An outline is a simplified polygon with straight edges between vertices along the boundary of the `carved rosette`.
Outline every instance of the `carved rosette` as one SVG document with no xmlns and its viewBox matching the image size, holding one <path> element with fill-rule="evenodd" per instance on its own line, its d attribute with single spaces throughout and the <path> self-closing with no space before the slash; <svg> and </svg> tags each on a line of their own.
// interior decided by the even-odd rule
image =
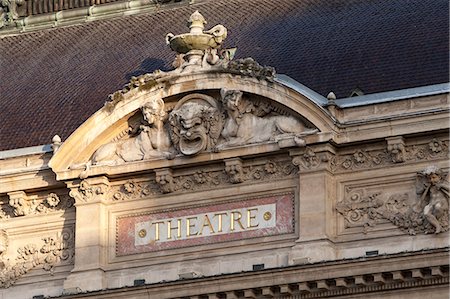
<svg viewBox="0 0 450 299">
<path fill-rule="evenodd" d="M 333 171 L 349 171 L 362 169 L 377 168 L 402 162 L 404 163 L 411 162 L 429 161 L 439 159 L 447 159 L 449 153 L 448 148 L 448 141 L 443 141 L 437 138 L 432 139 L 430 142 L 424 144 L 408 145 L 403 145 L 403 139 L 396 138 L 388 140 L 388 146 L 384 149 L 374 150 L 358 149 L 350 153 L 338 155 L 332 158 L 331 165 Z"/>
<path fill-rule="evenodd" d="M 74 202 L 67 194 L 59 195 L 55 193 L 27 195 L 24 191 L 17 191 L 8 193 L 9 200 L 7 202 L 0 204 L 0 219 L 10 218 L 24 216 L 39 214 L 43 214 L 71 208 Z"/>
</svg>

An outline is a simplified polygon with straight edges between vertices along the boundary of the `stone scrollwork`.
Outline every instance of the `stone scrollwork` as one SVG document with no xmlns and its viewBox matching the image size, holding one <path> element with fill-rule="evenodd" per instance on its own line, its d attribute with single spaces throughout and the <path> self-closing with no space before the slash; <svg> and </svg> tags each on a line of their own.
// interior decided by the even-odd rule
<svg viewBox="0 0 450 299">
<path fill-rule="evenodd" d="M 358 149 L 350 153 L 335 156 L 331 162 L 333 172 L 334 171 L 350 171 L 360 169 L 364 169 L 382 167 L 396 163 L 402 163 L 424 161 L 428 161 L 436 159 L 447 158 L 448 154 L 448 141 L 444 141 L 437 138 L 434 138 L 429 142 L 425 144 L 405 145 L 403 140 L 400 136 L 395 138 L 389 139 L 387 148 L 379 150 L 374 150 Z"/>
<path fill-rule="evenodd" d="M 19 279 L 33 269 L 40 267 L 46 271 L 53 273 L 55 266 L 63 262 L 71 263 L 74 257 L 74 238 L 72 230 L 65 230 L 53 236 L 48 236 L 41 239 L 41 242 L 35 243 L 30 243 L 17 249 L 17 253 L 15 257 L 10 257 L 5 254 L 8 247 L 8 235 L 4 230 L 0 230 L 0 288 L 7 288 L 13 285 Z"/>
<path fill-rule="evenodd" d="M 363 226 L 365 234 L 367 231 L 368 227 L 373 227 L 382 217 L 378 209 L 384 205 L 383 201 L 379 197 L 380 193 L 374 193 L 367 196 L 363 190 L 357 190 L 353 192 L 342 201 L 337 204 L 336 208 L 339 213 L 343 215 L 343 216 L 346 221 L 347 227 L 359 226 Z"/>
<path fill-rule="evenodd" d="M 333 161 L 334 153 L 327 150 L 323 150 L 317 151 L 310 147 L 306 147 L 298 154 L 292 153 L 293 157 L 292 162 L 295 166 L 298 166 L 301 171 L 308 171 L 318 169 L 322 167 L 329 167 L 332 161 Z"/>
<path fill-rule="evenodd" d="M 389 195 L 385 195 L 381 192 L 372 193 L 367 195 L 363 189 L 353 190 L 349 192 L 345 199 L 337 204 L 336 208 L 339 213 L 343 215 L 347 227 L 352 227 L 363 226 L 366 234 L 369 227 L 374 227 L 377 223 L 389 221 L 402 230 L 412 235 L 419 233 L 433 233 L 437 234 L 448 231 L 449 227 L 449 183 L 444 172 L 435 166 L 430 166 L 417 174 L 416 190 L 417 197 L 412 199 L 408 193 L 398 193 Z"/>
<path fill-rule="evenodd" d="M 55 193 L 50 193 L 46 195 L 32 196 L 28 196 L 24 191 L 8 192 L 9 200 L 7 203 L 0 206 L 0 219 L 31 215 L 38 214 L 42 214 L 70 208 L 73 206 L 73 199 L 72 199 L 66 195 L 58 195 Z"/>
<path fill-rule="evenodd" d="M 220 136 L 223 125 L 223 116 L 219 110 L 217 101 L 213 98 L 209 96 L 200 94 L 192 94 L 180 99 L 170 114 L 169 121 L 171 130 L 170 133 L 175 148 L 181 153 L 188 156 L 195 155 L 202 151 L 214 149 Z"/>
<path fill-rule="evenodd" d="M 252 58 L 248 57 L 248 58 L 234 60 L 229 62 L 227 66 L 228 70 L 234 73 L 241 74 L 239 75 L 254 77 L 260 80 L 266 80 L 270 82 L 274 82 L 275 75 L 276 73 L 274 68 L 269 66 L 262 66 Z"/>
<path fill-rule="evenodd" d="M 91 202 L 97 200 L 102 200 L 104 194 L 108 193 L 109 187 L 105 184 L 100 184 L 92 185 L 88 180 L 83 180 L 78 184 L 70 185 L 71 190 L 68 194 L 73 198 L 74 198 L 77 203 L 82 202 Z"/>
</svg>

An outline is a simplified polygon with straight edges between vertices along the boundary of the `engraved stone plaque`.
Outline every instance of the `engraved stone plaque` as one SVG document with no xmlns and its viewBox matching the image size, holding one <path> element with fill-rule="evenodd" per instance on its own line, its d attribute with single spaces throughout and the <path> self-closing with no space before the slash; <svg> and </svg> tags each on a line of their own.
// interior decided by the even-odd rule
<svg viewBox="0 0 450 299">
<path fill-rule="evenodd" d="M 254 238 L 285 234 L 294 232 L 294 195 L 290 193 L 276 195 L 264 196 L 243 201 L 232 201 L 167 211 L 158 211 L 142 214 L 122 216 L 117 219 L 117 229 L 116 252 L 118 256 L 176 248 Z"/>
</svg>

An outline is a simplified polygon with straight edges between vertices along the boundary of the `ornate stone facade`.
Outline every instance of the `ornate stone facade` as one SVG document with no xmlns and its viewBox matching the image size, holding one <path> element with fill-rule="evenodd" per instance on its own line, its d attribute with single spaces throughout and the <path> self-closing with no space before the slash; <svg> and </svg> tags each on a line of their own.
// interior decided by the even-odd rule
<svg viewBox="0 0 450 299">
<path fill-rule="evenodd" d="M 448 152 L 448 101 L 435 94 L 427 95 L 428 105 L 408 104 L 408 113 L 402 114 L 395 107 L 412 99 L 357 99 L 349 104 L 330 94 L 327 100 L 275 75 L 275 69 L 260 65 L 251 58 L 233 60 L 235 49 L 223 49 L 222 44 L 228 33 L 222 24 L 205 31 L 205 19 L 196 11 L 189 20 L 190 33 L 166 36 L 167 44 L 177 52 L 174 71 L 160 71 L 135 77 L 121 90 L 112 94 L 104 106 L 87 120 L 66 140 L 52 139 L 52 150 L 44 154 L 29 153 L 0 159 L 0 295 L 21 298 L 39 296 L 38 291 L 45 296 L 143 298 L 294 298 L 371 296 L 375 298 L 422 296 L 432 288 L 437 295 L 448 295 L 448 219 L 449 215 Z M 380 111 L 367 119 L 367 110 Z"/>
</svg>

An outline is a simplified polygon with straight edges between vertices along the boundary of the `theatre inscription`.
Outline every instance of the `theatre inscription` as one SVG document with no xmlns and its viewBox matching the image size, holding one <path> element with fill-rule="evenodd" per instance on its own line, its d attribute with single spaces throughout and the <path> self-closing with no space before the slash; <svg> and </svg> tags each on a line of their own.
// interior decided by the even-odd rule
<svg viewBox="0 0 450 299">
<path fill-rule="evenodd" d="M 122 255 L 198 245 L 283 234 L 294 232 L 293 219 L 294 213 L 293 194 L 283 194 L 254 199 L 189 208 L 167 212 L 159 212 L 140 215 L 121 217 L 117 220 L 117 245 L 116 250 L 118 255 Z"/>
</svg>

